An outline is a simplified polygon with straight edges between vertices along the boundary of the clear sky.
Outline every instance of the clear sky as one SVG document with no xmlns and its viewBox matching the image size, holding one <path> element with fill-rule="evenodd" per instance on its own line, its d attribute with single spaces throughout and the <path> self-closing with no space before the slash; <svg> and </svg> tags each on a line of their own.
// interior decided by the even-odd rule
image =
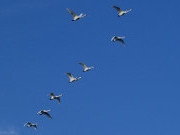
<svg viewBox="0 0 180 135">
<path fill-rule="evenodd" d="M 179 26 L 180 22 L 179 15 L 179 8 L 180 2 L 176 0 L 123 0 L 119 1 L 115 0 L 5 0 L 1 0 L 0 3 L 0 104 L 0 135 L 110 135 L 180 135 L 180 129 L 180 63 Z M 72 16 L 65 10 L 68 8 L 79 14 L 84 12 L 87 16 L 75 22 L 72 22 Z M 50 101 L 48 95 L 51 91 L 57 94 L 63 94 L 62 103 L 58 105 L 56 101 Z M 117 11 L 111 7 L 115 5 L 125 9 L 134 9 L 130 12 L 122 17 L 117 17 Z M 82 76 L 82 79 L 75 83 L 69 84 L 65 72 L 70 72 L 77 76 Z M 112 36 L 126 36 L 125 42 L 128 46 L 124 47 L 118 42 L 114 43 L 111 40 Z M 52 120 L 42 116 L 37 115 L 38 110 L 51 109 Z M 90 66 L 95 66 L 94 70 L 84 73 L 78 62 L 82 62 Z M 33 128 L 22 127 L 28 121 L 34 123 L 38 123 L 38 130 L 34 132 Z"/>
</svg>

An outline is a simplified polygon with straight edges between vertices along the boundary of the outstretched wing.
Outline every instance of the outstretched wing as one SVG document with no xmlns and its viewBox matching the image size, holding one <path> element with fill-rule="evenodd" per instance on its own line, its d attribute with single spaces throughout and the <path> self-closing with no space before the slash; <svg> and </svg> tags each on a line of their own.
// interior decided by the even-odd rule
<svg viewBox="0 0 180 135">
<path fill-rule="evenodd" d="M 77 16 L 75 13 L 67 8 L 67 10 L 73 17 Z"/>
<path fill-rule="evenodd" d="M 73 78 L 72 74 L 70 73 L 64 73 L 69 76 L 70 79 Z"/>
<path fill-rule="evenodd" d="M 23 125 L 25 126 L 29 123 L 28 122 Z"/>
<path fill-rule="evenodd" d="M 49 113 L 45 112 L 44 113 L 48 118 L 52 119 L 52 118 Z"/>
<path fill-rule="evenodd" d="M 32 126 L 33 126 L 36 131 L 37 129 L 37 124 L 33 124 Z"/>
<path fill-rule="evenodd" d="M 126 45 L 123 39 L 117 39 L 124 45 Z"/>
<path fill-rule="evenodd" d="M 115 8 L 118 12 L 122 11 L 119 7 L 115 6 L 112 7 Z"/>
<path fill-rule="evenodd" d="M 79 62 L 79 64 L 83 66 L 83 68 L 87 68 L 87 66 L 83 63 Z"/>
<path fill-rule="evenodd" d="M 55 98 L 57 99 L 59 104 L 60 104 L 60 97 Z"/>
<path fill-rule="evenodd" d="M 114 35 L 111 39 L 111 41 L 114 41 L 116 37 Z"/>
<path fill-rule="evenodd" d="M 54 93 L 50 93 L 49 95 L 51 96 L 55 96 Z"/>
</svg>

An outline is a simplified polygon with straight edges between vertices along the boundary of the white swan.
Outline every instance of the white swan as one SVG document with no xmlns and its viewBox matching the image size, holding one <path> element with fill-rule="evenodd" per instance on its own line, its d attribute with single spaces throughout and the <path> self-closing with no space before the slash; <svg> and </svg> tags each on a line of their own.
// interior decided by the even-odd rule
<svg viewBox="0 0 180 135">
<path fill-rule="evenodd" d="M 37 124 L 33 124 L 29 122 L 28 122 L 23 125 L 26 126 L 27 124 L 27 127 L 34 127 L 35 131 L 37 128 Z"/>
<path fill-rule="evenodd" d="M 67 11 L 73 16 L 73 20 L 71 21 L 75 21 L 79 20 L 79 19 L 84 17 L 88 15 L 82 13 L 79 15 L 77 15 L 72 11 L 67 8 Z"/>
<path fill-rule="evenodd" d="M 113 36 L 115 37 L 112 37 L 111 41 L 116 42 L 114 41 L 119 41 L 125 46 L 126 45 L 123 39 L 127 37 L 119 37 Z"/>
<path fill-rule="evenodd" d="M 122 16 L 127 13 L 131 11 L 132 11 L 132 9 L 124 11 L 119 8 L 120 7 L 114 6 L 112 7 L 115 8 L 118 12 L 118 16 Z"/>
<path fill-rule="evenodd" d="M 48 118 L 52 119 L 52 118 L 48 112 L 52 110 L 42 110 L 38 112 L 39 115 L 43 115 L 43 114 L 47 116 Z"/>
<path fill-rule="evenodd" d="M 95 67 L 91 66 L 93 67 L 87 67 L 84 63 L 80 62 L 78 63 L 84 68 L 83 72 L 85 72 L 90 70 Z"/>
<path fill-rule="evenodd" d="M 51 93 L 49 94 L 50 96 L 50 100 L 54 100 L 54 99 L 58 100 L 59 105 L 60 103 L 60 97 L 64 95 L 61 94 L 57 96 L 53 94 L 55 93 Z"/>
<path fill-rule="evenodd" d="M 76 77 L 75 79 L 71 73 L 66 73 L 64 74 L 68 75 L 69 79 L 69 83 L 76 81 L 77 81 L 83 77 Z"/>
</svg>

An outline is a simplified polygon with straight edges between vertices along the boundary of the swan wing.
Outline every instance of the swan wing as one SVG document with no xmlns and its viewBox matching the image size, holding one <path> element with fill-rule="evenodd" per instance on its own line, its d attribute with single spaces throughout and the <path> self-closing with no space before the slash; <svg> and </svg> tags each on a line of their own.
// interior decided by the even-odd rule
<svg viewBox="0 0 180 135">
<path fill-rule="evenodd" d="M 112 7 L 114 8 L 119 12 L 123 11 L 119 8 L 120 7 L 115 6 Z"/>
<path fill-rule="evenodd" d="M 67 8 L 67 10 L 73 17 L 77 16 L 75 13 Z"/>
<path fill-rule="evenodd" d="M 83 66 L 84 69 L 88 67 L 83 63 L 81 62 L 78 63 L 82 66 Z"/>
</svg>

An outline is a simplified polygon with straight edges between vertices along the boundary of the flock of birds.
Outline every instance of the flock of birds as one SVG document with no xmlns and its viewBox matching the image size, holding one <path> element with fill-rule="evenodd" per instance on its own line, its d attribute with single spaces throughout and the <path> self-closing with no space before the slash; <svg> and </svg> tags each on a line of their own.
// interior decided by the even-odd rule
<svg viewBox="0 0 180 135">
<path fill-rule="evenodd" d="M 73 17 L 72 21 L 76 21 L 88 15 L 81 13 L 80 15 L 76 15 L 73 11 L 67 8 L 67 10 Z M 113 6 L 113 8 L 115 8 L 118 12 L 118 17 L 122 16 L 128 13 L 129 12 L 133 10 L 131 9 L 127 10 L 123 10 L 120 8 L 116 6 Z M 127 37 L 119 37 L 115 36 L 113 37 L 112 37 L 111 41 L 116 42 L 114 41 L 119 41 L 120 42 L 125 46 L 126 45 L 123 39 Z"/>
<path fill-rule="evenodd" d="M 73 77 L 72 73 L 66 73 L 64 74 L 68 75 L 69 79 L 69 83 L 73 83 L 71 82 L 77 81 L 83 77 Z M 55 95 L 53 94 L 55 93 L 51 93 L 49 94 L 50 98 L 49 100 L 57 100 L 60 105 L 60 97 L 64 95 L 63 94 L 57 95 L 59 96 Z M 40 111 L 36 114 L 42 115 L 46 115 L 48 118 L 52 119 L 52 116 L 48 113 L 52 110 L 42 110 Z M 79 63 L 83 68 L 83 72 L 86 72 L 94 68 L 93 66 L 89 67 L 87 67 L 84 63 L 80 62 Z M 34 123 L 26 122 L 24 126 L 30 127 L 34 127 L 35 131 L 37 128 L 37 124 L 32 124 Z"/>
<path fill-rule="evenodd" d="M 76 21 L 88 15 L 81 13 L 80 15 L 76 15 L 73 11 L 67 8 L 67 10 L 73 17 L 72 21 Z M 120 7 L 114 6 L 112 7 L 115 8 L 118 12 L 118 17 L 122 16 L 131 11 L 132 9 L 124 11 L 119 8 Z M 73 77 L 72 73 L 66 73 L 64 74 L 68 75 L 69 79 L 69 83 L 71 83 L 75 81 L 77 81 L 83 77 Z M 54 95 L 54 93 L 51 93 L 49 94 L 50 98 L 49 100 L 57 100 L 60 105 L 60 97 L 64 96 L 61 94 L 57 96 L 58 95 Z M 52 110 L 42 110 L 40 111 L 36 114 L 43 115 L 44 115 L 51 119 L 52 119 L 52 116 L 48 113 Z M 114 41 L 118 41 L 121 42 L 124 46 L 126 45 L 123 39 L 127 37 L 119 37 L 115 36 L 113 37 L 112 37 L 111 41 L 116 42 Z M 84 64 L 85 63 L 80 62 L 77 64 L 80 64 L 83 68 L 83 72 L 86 72 L 94 68 L 94 66 L 89 67 Z M 30 127 L 34 127 L 35 131 L 37 128 L 37 124 L 32 124 L 34 123 L 27 122 L 24 126 Z"/>
</svg>

